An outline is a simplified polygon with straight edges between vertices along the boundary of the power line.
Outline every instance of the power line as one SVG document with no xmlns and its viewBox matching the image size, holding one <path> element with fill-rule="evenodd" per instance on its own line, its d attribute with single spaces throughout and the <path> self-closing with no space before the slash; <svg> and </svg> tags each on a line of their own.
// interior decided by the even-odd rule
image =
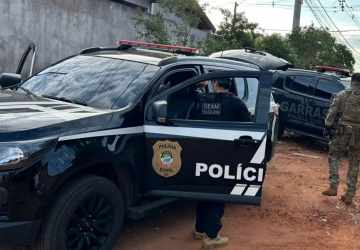
<svg viewBox="0 0 360 250">
<path fill-rule="evenodd" d="M 318 0 L 319 3 L 323 9 L 325 13 L 328 17 L 332 23 L 335 27 L 336 29 L 345 41 L 350 47 L 353 50 L 358 54 L 360 54 L 357 50 L 353 48 L 353 47 L 346 39 L 343 35 L 341 31 L 338 28 L 331 18 L 327 12 L 323 7 L 322 2 L 321 4 L 320 0 Z"/>
<path fill-rule="evenodd" d="M 276 29 L 261 29 L 263 30 L 278 31 L 284 31 L 284 32 L 286 31 L 291 32 L 292 30 Z M 357 30 L 341 30 L 341 32 L 353 32 L 360 31 L 360 29 L 355 29 Z M 339 32 L 340 31 L 326 30 L 329 32 L 333 32 L 331 33 L 335 32 Z"/>
<path fill-rule="evenodd" d="M 305 0 L 307 4 L 312 10 L 314 16 L 317 20 L 319 22 L 320 26 L 326 29 L 330 32 L 334 32 L 335 33 L 334 35 L 337 39 L 339 41 L 344 45 L 347 47 L 348 46 L 357 53 L 358 53 L 350 44 L 341 33 L 342 31 L 339 30 L 326 11 L 327 10 L 324 10 L 325 14 L 326 14 L 328 18 L 321 12 L 323 11 L 318 11 L 311 8 L 314 7 L 320 7 L 318 6 L 316 0 L 313 4 L 312 0 Z M 358 61 L 360 61 L 360 57 L 358 55 L 354 54 L 353 53 L 354 58 Z M 333 26 L 335 27 L 336 31 L 333 31 Z M 332 23 L 328 22 L 328 19 L 329 18 L 331 22 Z M 340 33 L 341 37 L 338 36 L 338 33 Z M 321 6 L 322 6 L 321 2 L 318 0 Z M 320 13 L 321 17 L 317 14 Z M 343 38 L 344 42 L 342 40 Z"/>
</svg>

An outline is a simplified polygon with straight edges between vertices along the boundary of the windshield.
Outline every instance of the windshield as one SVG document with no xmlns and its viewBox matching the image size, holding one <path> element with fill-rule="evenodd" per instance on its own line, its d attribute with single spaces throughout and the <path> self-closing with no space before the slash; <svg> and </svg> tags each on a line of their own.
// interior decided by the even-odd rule
<svg viewBox="0 0 360 250">
<path fill-rule="evenodd" d="M 349 79 L 345 79 L 347 80 L 343 79 L 341 80 L 342 84 L 346 87 L 344 88 L 350 88 L 351 84 L 351 80 Z"/>
<path fill-rule="evenodd" d="M 59 63 L 46 69 L 23 83 L 22 87 L 27 89 L 38 96 L 45 96 L 49 98 L 62 99 L 77 103 L 81 103 L 88 106 L 105 109 L 117 109 L 122 108 L 128 105 L 154 75 L 159 70 L 159 66 L 150 65 L 142 63 L 102 57 L 86 56 L 77 56 Z M 19 89 L 16 91 L 24 93 L 24 90 Z"/>
</svg>

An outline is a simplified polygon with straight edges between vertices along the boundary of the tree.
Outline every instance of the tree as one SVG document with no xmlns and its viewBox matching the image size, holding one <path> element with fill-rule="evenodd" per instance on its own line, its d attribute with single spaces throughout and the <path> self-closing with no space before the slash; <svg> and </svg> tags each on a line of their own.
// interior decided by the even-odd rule
<svg viewBox="0 0 360 250">
<path fill-rule="evenodd" d="M 328 30 L 321 28 L 317 28 L 312 25 L 309 26 L 295 29 L 293 32 L 287 35 L 288 40 L 291 47 L 297 52 L 299 59 L 304 65 L 306 69 L 313 69 L 317 65 L 322 65 L 334 67 L 346 67 L 350 70 L 353 70 L 355 60 L 350 50 L 345 46 L 337 43 L 335 38 Z"/>
<path fill-rule="evenodd" d="M 340 68 L 344 68 L 348 69 L 352 72 L 354 72 L 355 59 L 352 53 L 345 45 L 336 43 L 338 44 L 335 44 L 334 49 L 335 53 L 333 53 L 332 65 L 331 66 Z"/>
<path fill-rule="evenodd" d="M 223 38 L 226 41 L 230 42 L 233 48 L 253 47 L 257 38 L 261 36 L 261 34 L 257 30 L 260 26 L 256 23 L 249 22 L 249 21 L 246 17 L 244 12 L 240 13 L 236 13 L 235 17 L 228 9 L 220 9 L 224 18 L 224 20 L 220 25 L 216 34 Z"/>
<path fill-rule="evenodd" d="M 221 23 L 216 34 L 220 38 L 215 40 L 210 38 L 203 40 L 205 41 L 198 42 L 197 48 L 201 49 L 201 50 L 205 56 L 220 51 L 235 49 L 241 49 L 247 47 L 254 47 L 256 39 L 262 35 L 257 32 L 259 25 L 256 23 L 249 22 L 249 21 L 245 16 L 244 12 L 240 13 L 236 13 L 235 17 L 230 11 L 226 9 L 220 8 L 222 14 L 224 19 Z"/>
<path fill-rule="evenodd" d="M 299 61 L 298 56 L 295 50 L 291 48 L 291 47 L 287 39 L 279 34 L 271 34 L 273 35 L 264 36 L 260 37 L 256 42 L 255 48 L 259 50 L 261 50 L 271 54 L 277 57 L 282 58 L 291 63 L 296 67 L 301 69 L 304 65 Z"/>
<path fill-rule="evenodd" d="M 137 14 L 132 17 L 133 22 L 134 20 L 134 25 L 137 30 L 138 35 L 139 33 L 139 38 L 141 38 L 148 42 L 159 44 L 171 44 L 171 38 L 169 34 L 165 23 L 165 19 L 162 13 L 158 12 L 153 16 L 149 17 L 144 15 L 141 9 L 137 9 Z"/>
<path fill-rule="evenodd" d="M 172 23 L 173 27 L 172 32 L 177 39 L 176 43 L 177 45 L 188 46 L 191 29 L 198 26 L 202 18 L 205 14 L 207 4 L 201 5 L 199 4 L 198 0 L 158 0 L 158 4 L 161 11 L 165 14 L 168 19 L 173 21 Z M 173 20 L 175 16 L 177 20 Z M 181 20 L 179 23 L 179 19 Z"/>
<path fill-rule="evenodd" d="M 158 0 L 159 9 L 154 15 L 148 16 L 138 9 L 137 14 L 132 17 L 132 19 L 135 23 L 135 27 L 139 36 L 148 42 L 164 44 L 171 44 L 175 45 L 188 46 L 191 29 L 198 26 L 205 12 L 204 12 L 207 5 L 200 5 L 198 0 Z M 172 33 L 176 40 L 172 42 L 171 35 Z"/>
<path fill-rule="evenodd" d="M 215 40 L 211 38 L 208 38 L 202 41 L 198 41 L 196 48 L 198 48 L 201 52 L 203 56 L 207 56 L 213 53 L 221 51 L 233 49 L 235 47 L 241 47 L 238 45 L 232 46 L 237 43 L 236 42 L 236 41 L 231 42 L 221 39 Z"/>
</svg>

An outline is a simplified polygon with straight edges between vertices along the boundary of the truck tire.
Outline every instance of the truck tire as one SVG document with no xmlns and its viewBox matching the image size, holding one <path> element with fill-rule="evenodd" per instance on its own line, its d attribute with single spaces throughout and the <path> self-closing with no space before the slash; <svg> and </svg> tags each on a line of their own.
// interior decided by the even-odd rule
<svg viewBox="0 0 360 250">
<path fill-rule="evenodd" d="M 285 128 L 282 122 L 279 120 L 278 128 L 278 132 L 277 137 L 279 139 L 283 136 L 285 129 Z"/>
<path fill-rule="evenodd" d="M 118 239 L 124 219 L 124 200 L 122 194 L 114 183 L 107 179 L 102 177 L 91 175 L 83 175 L 71 181 L 60 193 L 53 204 L 39 234 L 38 239 L 33 248 L 36 250 L 51 250 L 82 249 L 107 250 L 111 249 Z"/>
</svg>

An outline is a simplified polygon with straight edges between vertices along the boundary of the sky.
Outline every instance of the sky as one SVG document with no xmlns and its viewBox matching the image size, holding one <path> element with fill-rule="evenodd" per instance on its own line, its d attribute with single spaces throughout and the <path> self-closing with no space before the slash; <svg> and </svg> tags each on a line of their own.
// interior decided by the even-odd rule
<svg viewBox="0 0 360 250">
<path fill-rule="evenodd" d="M 357 61 L 354 69 L 360 73 L 360 0 L 344 0 L 344 11 L 342 11 L 340 4 L 341 0 L 303 0 L 301 13 L 300 26 L 305 26 L 313 24 L 317 27 L 328 26 L 332 30 L 336 31 L 335 24 L 349 44 L 348 45 L 338 32 L 332 32 L 335 36 L 340 37 L 338 41 L 347 45 L 351 50 Z M 293 21 L 294 3 L 301 0 L 223 0 L 199 0 L 200 4 L 208 3 L 208 17 L 217 28 L 223 19 L 218 7 L 222 7 L 234 11 L 234 6 L 236 1 L 238 2 L 237 12 L 244 12 L 249 21 L 258 23 L 261 28 L 265 30 L 265 34 L 279 33 L 283 35 L 291 31 Z M 311 6 L 315 13 L 319 17 L 320 25 L 310 8 Z M 322 8 L 320 2 L 333 22 L 332 23 Z"/>
</svg>

